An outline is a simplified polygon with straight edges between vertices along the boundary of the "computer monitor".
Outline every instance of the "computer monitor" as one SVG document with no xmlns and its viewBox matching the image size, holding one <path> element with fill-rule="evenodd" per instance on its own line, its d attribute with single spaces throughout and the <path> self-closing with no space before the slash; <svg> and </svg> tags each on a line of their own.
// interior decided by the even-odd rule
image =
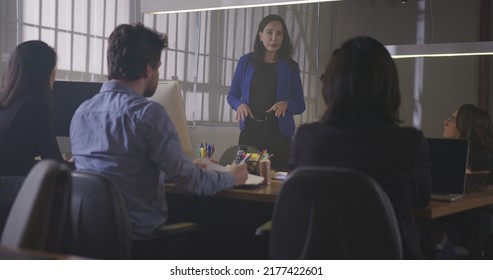
<svg viewBox="0 0 493 280">
<path fill-rule="evenodd" d="M 54 102 L 53 114 L 54 130 L 56 137 L 69 137 L 70 123 L 75 112 L 81 103 L 99 93 L 102 83 L 94 82 L 64 81 L 55 81 L 53 88 Z"/>
<path fill-rule="evenodd" d="M 54 100 L 54 128 L 61 152 L 67 153 L 71 152 L 69 137 L 70 123 L 75 112 L 81 103 L 97 94 L 100 90 L 102 83 L 90 82 L 56 81 L 53 88 Z M 182 148 L 184 152 L 188 153 L 192 151 L 192 146 L 188 130 L 179 81 L 165 81 L 159 82 L 155 94 L 150 99 L 160 104 L 165 108 L 173 123 L 180 139 Z"/>
<path fill-rule="evenodd" d="M 156 102 L 162 105 L 166 110 L 174 125 L 179 137 L 181 142 L 182 150 L 186 153 L 192 152 L 192 146 L 189 134 L 185 112 L 182 98 L 180 85 L 179 81 L 173 80 L 167 81 L 159 82 L 156 90 L 153 96 L 148 99 Z"/>
</svg>

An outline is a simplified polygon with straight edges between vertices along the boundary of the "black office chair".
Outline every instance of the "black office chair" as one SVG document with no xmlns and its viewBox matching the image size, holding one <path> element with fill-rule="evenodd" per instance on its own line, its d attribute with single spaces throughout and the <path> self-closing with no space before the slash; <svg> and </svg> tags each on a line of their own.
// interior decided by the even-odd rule
<svg viewBox="0 0 493 280">
<path fill-rule="evenodd" d="M 399 231 L 393 208 L 387 196 L 378 184 L 366 174 L 349 169 L 325 167 L 304 167 L 292 171 L 281 189 L 274 208 L 269 248 L 271 258 L 276 259 L 402 259 L 402 245 Z"/>
<path fill-rule="evenodd" d="M 132 244 L 131 227 L 126 205 L 120 193 L 108 178 L 99 173 L 92 171 L 79 171 L 72 172 L 72 195 L 71 202 L 72 224 L 73 237 L 72 242 L 71 254 L 100 259 L 129 259 Z"/>
<path fill-rule="evenodd" d="M 31 169 L 20 189 L 11 209 L 4 228 L 0 243 L 2 246 L 16 248 L 23 248 L 60 253 L 68 253 L 71 235 L 70 228 L 70 214 L 69 210 L 71 183 L 71 172 L 69 167 L 56 161 L 47 159 L 39 162 Z"/>
</svg>

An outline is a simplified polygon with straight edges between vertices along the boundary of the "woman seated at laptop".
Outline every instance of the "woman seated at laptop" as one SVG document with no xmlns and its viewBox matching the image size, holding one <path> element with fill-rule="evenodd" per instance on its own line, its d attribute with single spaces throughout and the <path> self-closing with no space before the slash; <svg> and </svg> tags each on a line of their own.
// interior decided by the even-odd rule
<svg viewBox="0 0 493 280">
<path fill-rule="evenodd" d="M 469 146 L 468 171 L 489 171 L 491 172 L 488 178 L 488 184 L 493 184 L 493 135 L 491 119 L 487 112 L 471 104 L 464 104 L 452 113 L 449 118 L 443 122 L 443 135 L 445 138 L 464 139 L 469 139 Z"/>
<path fill-rule="evenodd" d="M 399 127 L 398 111 L 400 104 L 400 94 L 397 71 L 393 60 L 384 46 L 373 38 L 361 36 L 350 39 L 334 52 L 322 78 L 324 99 L 328 107 L 321 122 L 301 125 L 298 129 L 291 145 L 289 170 L 304 166 L 320 165 L 351 168 L 362 171 L 370 175 L 381 185 L 393 204 L 402 238 L 404 257 L 408 259 L 423 258 L 414 218 L 413 209 L 428 206 L 431 184 L 429 155 L 427 143 L 422 132 L 412 128 Z"/>
<path fill-rule="evenodd" d="M 452 113 L 443 123 L 443 137 L 454 139 L 465 139 L 469 140 L 469 149 L 468 162 L 466 172 L 487 171 L 491 172 L 488 178 L 488 184 L 493 184 L 493 136 L 491 118 L 487 112 L 471 104 L 464 104 Z M 441 238 L 454 245 L 453 248 L 464 248 L 468 250 L 461 250 L 465 255 L 469 254 L 471 249 L 478 250 L 482 248 L 469 248 L 472 241 L 476 240 L 476 236 L 475 229 L 479 227 L 479 211 L 470 211 L 438 219 L 435 223 L 436 232 L 440 232 L 445 237 Z M 449 253 L 441 257 L 444 258 L 455 258 L 459 257 Z M 493 237 L 491 237 L 489 243 L 493 243 Z M 485 252 L 490 255 L 493 252 Z M 458 256 L 463 258 L 468 256 Z M 455 254 L 460 251 L 454 251 Z"/>
</svg>

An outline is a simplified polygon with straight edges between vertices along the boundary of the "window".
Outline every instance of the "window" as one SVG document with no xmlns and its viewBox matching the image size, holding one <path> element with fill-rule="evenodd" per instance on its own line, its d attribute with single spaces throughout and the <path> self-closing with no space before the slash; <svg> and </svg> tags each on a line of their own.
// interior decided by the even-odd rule
<svg viewBox="0 0 493 280">
<path fill-rule="evenodd" d="M 26 40 L 41 39 L 54 47 L 58 53 L 57 79 L 84 81 L 105 81 L 107 73 L 106 56 L 107 39 L 112 31 L 118 24 L 135 22 L 139 19 L 147 26 L 168 34 L 169 40 L 168 49 L 163 53 L 160 80 L 180 80 L 188 121 L 208 123 L 235 123 L 235 113 L 226 102 L 226 98 L 238 59 L 243 55 L 253 50 L 253 45 L 259 22 L 264 16 L 274 13 L 281 15 L 285 19 L 295 52 L 293 58 L 299 63 L 307 108 L 304 114 L 297 116 L 296 123 L 309 122 L 318 117 L 315 109 L 319 84 L 316 56 L 317 20 L 317 4 L 296 5 L 203 12 L 162 15 L 140 15 L 137 1 L 133 0 L 19 0 L 1 2 L 0 22 L 2 26 L 0 30 L 2 61 L 3 65 L 16 44 Z"/>
<path fill-rule="evenodd" d="M 20 11 L 18 21 L 20 28 L 20 42 L 30 40 L 42 40 L 54 47 L 58 55 L 57 75 L 58 79 L 93 81 L 105 81 L 107 72 L 105 57 L 105 50 L 107 38 L 111 32 L 118 24 L 127 23 L 133 18 L 135 1 L 128 0 L 31 0 L 18 1 L 17 9 Z"/>
<path fill-rule="evenodd" d="M 161 72 L 161 79 L 177 79 L 181 82 L 188 120 L 203 122 L 222 123 L 235 122 L 235 113 L 227 103 L 226 98 L 238 60 L 242 55 L 252 51 L 259 23 L 264 16 L 274 13 L 279 14 L 285 19 L 295 52 L 294 57 L 301 69 L 301 75 L 307 106 L 305 113 L 297 117 L 297 123 L 307 122 L 311 121 L 317 117 L 314 108 L 319 85 L 317 63 L 315 59 L 317 31 L 317 4 L 311 4 L 273 7 L 241 9 L 192 13 L 167 14 L 159 15 L 143 15 L 144 25 L 151 26 L 160 32 L 168 33 L 169 39 L 169 45 L 163 56 L 163 62 Z"/>
</svg>

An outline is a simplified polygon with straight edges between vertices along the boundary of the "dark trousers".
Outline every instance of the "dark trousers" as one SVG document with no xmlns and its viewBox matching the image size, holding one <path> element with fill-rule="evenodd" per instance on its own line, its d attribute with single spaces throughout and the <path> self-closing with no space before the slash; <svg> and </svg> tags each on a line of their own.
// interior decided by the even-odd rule
<svg viewBox="0 0 493 280">
<path fill-rule="evenodd" d="M 133 240 L 132 243 L 131 259 L 138 260 L 154 260 L 169 259 L 167 242 L 164 236 L 159 237 L 151 240 Z"/>
<path fill-rule="evenodd" d="M 289 153 L 290 145 L 292 137 L 286 137 L 280 133 L 279 129 L 275 130 L 258 130 L 250 129 L 247 127 L 240 133 L 239 140 L 239 145 L 248 145 L 256 147 L 260 150 L 266 149 L 269 154 L 274 154 L 271 158 L 271 169 L 278 171 L 287 171 L 287 165 L 289 158 Z"/>
</svg>

